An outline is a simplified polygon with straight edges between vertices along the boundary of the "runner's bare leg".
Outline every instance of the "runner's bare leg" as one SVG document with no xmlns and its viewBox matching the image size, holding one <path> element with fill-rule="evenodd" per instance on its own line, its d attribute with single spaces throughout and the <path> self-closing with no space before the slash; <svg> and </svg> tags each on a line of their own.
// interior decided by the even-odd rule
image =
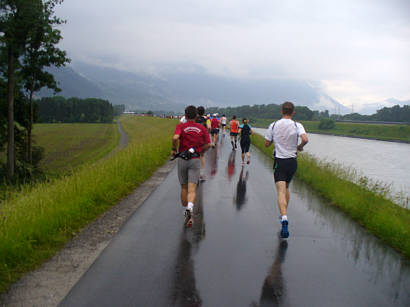
<svg viewBox="0 0 410 307">
<path fill-rule="evenodd" d="M 188 203 L 188 198 L 187 200 L 188 194 L 188 185 L 186 184 L 182 184 L 181 187 L 181 202 L 182 206 L 186 207 Z"/>
<path fill-rule="evenodd" d="M 287 183 L 284 181 L 279 181 L 275 183 L 277 191 L 278 197 L 277 195 L 278 201 L 278 205 L 280 212 L 281 216 L 286 215 L 287 215 L 287 211 L 289 196 L 289 191 L 287 188 Z"/>
<path fill-rule="evenodd" d="M 197 184 L 190 182 L 188 182 L 187 200 L 189 202 L 195 203 L 196 193 Z"/>
</svg>

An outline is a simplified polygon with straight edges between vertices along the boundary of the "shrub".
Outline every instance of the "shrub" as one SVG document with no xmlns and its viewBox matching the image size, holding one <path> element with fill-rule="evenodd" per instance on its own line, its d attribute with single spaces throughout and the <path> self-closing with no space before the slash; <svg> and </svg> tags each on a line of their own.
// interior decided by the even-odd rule
<svg viewBox="0 0 410 307">
<path fill-rule="evenodd" d="M 320 121 L 318 128 L 322 130 L 326 130 L 333 129 L 335 126 L 335 122 L 331 119 L 326 118 L 322 118 Z"/>
</svg>

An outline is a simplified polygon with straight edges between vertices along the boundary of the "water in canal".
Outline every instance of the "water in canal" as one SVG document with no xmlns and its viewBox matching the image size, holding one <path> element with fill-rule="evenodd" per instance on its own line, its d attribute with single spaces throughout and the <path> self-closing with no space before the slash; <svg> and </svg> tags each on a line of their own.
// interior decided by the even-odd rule
<svg viewBox="0 0 410 307">
<path fill-rule="evenodd" d="M 351 168 L 357 170 L 358 174 L 369 178 L 374 181 L 382 182 L 384 184 L 391 185 L 392 196 L 402 195 L 403 203 L 407 197 L 407 203 L 410 196 L 410 144 L 373 140 L 316 134 L 308 134 L 309 141 L 304 150 L 320 159 L 341 164 L 345 167 Z M 266 129 L 258 128 L 254 128 L 257 133 L 264 135 Z"/>
</svg>

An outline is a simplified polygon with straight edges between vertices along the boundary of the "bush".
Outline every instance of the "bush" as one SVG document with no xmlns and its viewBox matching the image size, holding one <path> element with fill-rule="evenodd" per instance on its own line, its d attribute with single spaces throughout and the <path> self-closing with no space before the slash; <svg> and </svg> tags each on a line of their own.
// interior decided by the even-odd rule
<svg viewBox="0 0 410 307">
<path fill-rule="evenodd" d="M 324 130 L 333 129 L 335 126 L 335 122 L 331 119 L 326 118 L 322 118 L 320 121 L 318 128 L 322 130 Z"/>
</svg>

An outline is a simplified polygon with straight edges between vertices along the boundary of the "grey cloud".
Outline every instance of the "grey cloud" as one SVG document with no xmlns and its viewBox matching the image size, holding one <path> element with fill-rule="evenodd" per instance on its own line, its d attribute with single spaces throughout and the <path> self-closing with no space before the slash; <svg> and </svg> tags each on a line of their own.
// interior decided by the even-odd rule
<svg viewBox="0 0 410 307">
<path fill-rule="evenodd" d="M 158 1 L 141 0 L 137 1 L 66 0 L 57 13 L 69 22 L 63 29 L 64 41 L 62 45 L 73 58 L 133 70 L 158 71 L 158 66 L 175 63 L 179 67 L 187 67 L 180 63 L 201 66 L 212 72 L 239 76 L 305 79 L 318 82 L 325 79 L 327 85 L 336 82 L 362 87 L 356 99 L 364 103 L 368 97 L 386 98 L 393 96 L 402 99 L 410 99 L 410 89 L 404 84 L 410 84 L 409 70 L 410 66 L 410 1 L 384 1 L 380 0 L 352 1 L 318 1 L 226 0 L 192 1 L 188 0 Z M 340 86 L 329 86 L 329 94 L 342 101 L 344 96 L 350 100 L 345 102 L 350 104 L 354 92 L 352 87 L 345 87 L 345 96 Z M 338 87 L 339 91 L 332 93 L 332 88 Z M 398 75 L 400 80 L 391 82 Z"/>
</svg>

